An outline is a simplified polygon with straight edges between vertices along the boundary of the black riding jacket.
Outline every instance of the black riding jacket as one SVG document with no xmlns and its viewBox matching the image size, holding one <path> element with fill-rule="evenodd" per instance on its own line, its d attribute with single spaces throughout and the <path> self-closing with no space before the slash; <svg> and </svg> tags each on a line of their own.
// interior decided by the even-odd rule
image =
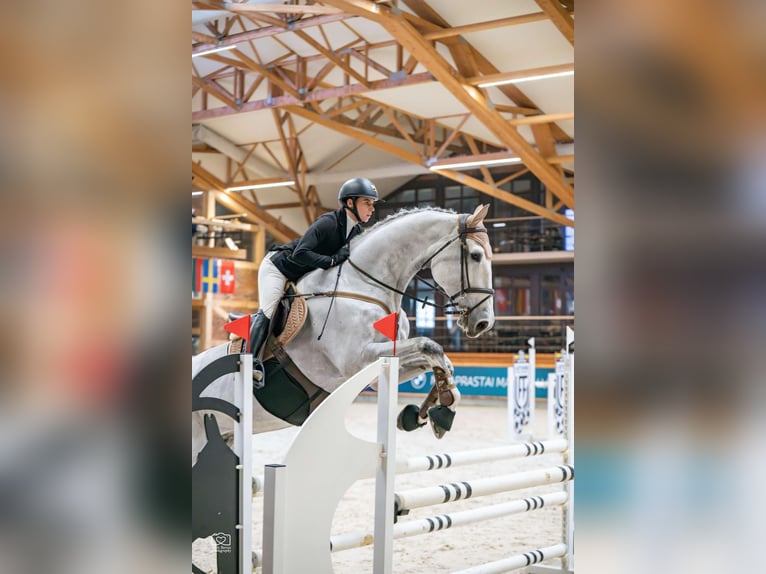
<svg viewBox="0 0 766 574">
<path fill-rule="evenodd" d="M 332 266 L 334 255 L 355 236 L 362 232 L 358 224 L 354 226 L 347 238 L 347 217 L 343 208 L 323 214 L 314 221 L 303 236 L 283 246 L 276 248 L 278 252 L 271 258 L 272 262 L 289 281 L 296 281 L 307 273 L 317 268 L 327 269 Z"/>
</svg>

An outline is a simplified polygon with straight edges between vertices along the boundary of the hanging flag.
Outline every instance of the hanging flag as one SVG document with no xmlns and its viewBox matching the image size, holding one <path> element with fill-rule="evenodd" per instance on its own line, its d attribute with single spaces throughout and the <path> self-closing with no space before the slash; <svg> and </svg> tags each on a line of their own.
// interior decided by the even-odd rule
<svg viewBox="0 0 766 574">
<path fill-rule="evenodd" d="M 375 329 L 386 337 L 394 342 L 393 353 L 395 356 L 396 352 L 396 340 L 398 328 L 398 313 L 392 313 L 373 323 L 374 330 Z"/>
<path fill-rule="evenodd" d="M 234 293 L 235 289 L 235 268 L 234 261 L 228 260 L 223 260 L 220 264 L 220 293 Z"/>
<path fill-rule="evenodd" d="M 195 295 L 200 292 L 202 288 L 201 277 L 202 279 L 202 260 L 198 258 L 192 258 L 192 291 Z"/>
<path fill-rule="evenodd" d="M 224 329 L 240 337 L 246 341 L 245 349 L 249 349 L 250 324 L 251 314 L 247 314 L 242 317 L 234 321 L 224 324 Z"/>
<path fill-rule="evenodd" d="M 215 259 L 208 259 L 203 262 L 202 281 L 203 292 L 209 292 L 216 293 L 218 292 L 219 280 L 218 266 L 219 260 Z"/>
</svg>

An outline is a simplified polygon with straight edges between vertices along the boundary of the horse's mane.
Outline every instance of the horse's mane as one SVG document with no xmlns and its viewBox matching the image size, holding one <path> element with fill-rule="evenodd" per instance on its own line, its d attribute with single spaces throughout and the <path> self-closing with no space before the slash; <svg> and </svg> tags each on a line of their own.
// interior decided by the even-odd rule
<svg viewBox="0 0 766 574">
<path fill-rule="evenodd" d="M 369 228 L 365 230 L 363 234 L 358 236 L 359 240 L 365 239 L 381 228 L 384 227 L 394 221 L 410 215 L 427 212 L 445 213 L 455 215 L 458 213 L 453 210 L 436 207 L 422 207 L 420 208 L 410 208 L 412 209 L 403 208 L 389 215 L 384 219 L 379 221 Z"/>
</svg>

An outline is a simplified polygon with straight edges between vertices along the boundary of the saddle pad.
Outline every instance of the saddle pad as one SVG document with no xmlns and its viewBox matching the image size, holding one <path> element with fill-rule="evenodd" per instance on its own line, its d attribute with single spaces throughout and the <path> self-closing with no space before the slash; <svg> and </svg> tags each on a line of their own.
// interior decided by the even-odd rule
<svg viewBox="0 0 766 574">
<path fill-rule="evenodd" d="M 290 310 L 281 332 L 276 338 L 276 343 L 282 347 L 286 346 L 297 334 L 305 323 L 308 312 L 308 307 L 306 301 L 303 297 L 293 297 Z M 238 354 L 244 351 L 244 340 L 231 333 L 228 354 Z M 270 350 L 272 344 L 267 344 L 263 354 L 263 361 L 273 356 Z M 273 332 L 268 339 L 274 338 Z"/>
<path fill-rule="evenodd" d="M 281 333 L 277 337 L 277 343 L 283 347 L 287 345 L 297 334 L 305 323 L 308 312 L 307 302 L 304 298 L 299 296 L 293 298 L 289 314 Z"/>
</svg>

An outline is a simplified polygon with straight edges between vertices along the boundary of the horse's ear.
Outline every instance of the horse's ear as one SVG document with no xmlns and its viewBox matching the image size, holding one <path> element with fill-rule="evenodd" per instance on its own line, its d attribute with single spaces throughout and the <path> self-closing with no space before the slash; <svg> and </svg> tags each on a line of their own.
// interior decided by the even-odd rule
<svg viewBox="0 0 766 574">
<path fill-rule="evenodd" d="M 482 223 L 488 212 L 489 208 L 489 204 L 480 205 L 477 206 L 472 215 L 469 216 L 466 222 L 467 227 L 478 227 Z"/>
</svg>

